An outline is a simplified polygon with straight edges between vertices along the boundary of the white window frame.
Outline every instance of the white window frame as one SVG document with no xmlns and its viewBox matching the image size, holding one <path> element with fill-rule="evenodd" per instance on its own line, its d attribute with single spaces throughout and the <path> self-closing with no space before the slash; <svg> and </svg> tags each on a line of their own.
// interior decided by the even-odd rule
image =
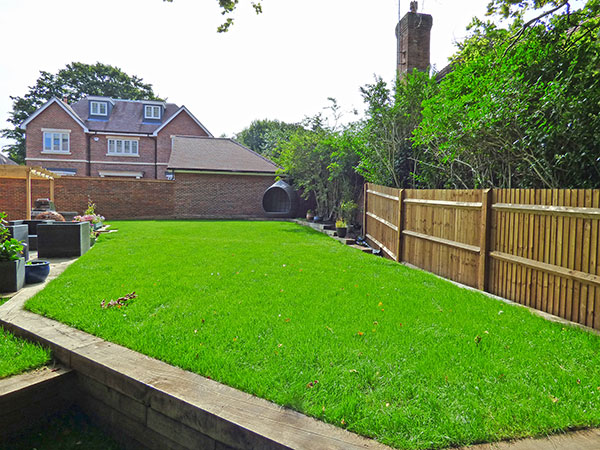
<svg viewBox="0 0 600 450">
<path fill-rule="evenodd" d="M 101 116 L 107 116 L 108 114 L 108 104 L 107 102 L 99 101 L 90 101 L 90 115 Z M 105 107 L 104 108 L 104 113 L 101 112 L 101 106 Z M 98 112 L 94 112 L 94 106 L 96 106 Z"/>
<path fill-rule="evenodd" d="M 139 157 L 139 141 L 136 139 L 127 139 L 107 138 L 107 156 L 118 156 L 135 157 Z"/>
<path fill-rule="evenodd" d="M 108 177 L 124 177 L 140 179 L 143 178 L 143 172 L 125 171 L 114 171 L 100 170 L 98 173 L 101 178 Z"/>
<path fill-rule="evenodd" d="M 42 153 L 61 154 L 71 154 L 70 149 L 70 130 L 46 129 L 42 129 L 43 134 L 42 137 Z M 50 145 L 48 148 L 45 141 L 49 135 L 50 141 Z M 55 140 L 58 135 L 58 146 L 55 145 Z"/>
<path fill-rule="evenodd" d="M 144 105 L 144 118 L 147 119 L 155 119 L 160 120 L 161 118 L 161 108 L 160 106 L 152 105 Z"/>
</svg>

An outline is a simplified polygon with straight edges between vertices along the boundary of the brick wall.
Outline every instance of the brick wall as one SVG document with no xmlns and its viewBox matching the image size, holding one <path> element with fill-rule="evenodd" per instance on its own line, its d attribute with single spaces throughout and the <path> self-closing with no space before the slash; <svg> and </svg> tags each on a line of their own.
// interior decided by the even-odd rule
<svg viewBox="0 0 600 450">
<path fill-rule="evenodd" d="M 25 180 L 7 179 L 0 179 L 0 212 L 5 211 L 8 216 L 8 220 L 15 220 L 24 218 L 24 216 L 26 197 L 25 188 L 26 184 Z"/>
<path fill-rule="evenodd" d="M 222 175 L 187 173 L 175 173 L 175 212 L 178 217 L 185 218 L 231 218 L 266 217 L 262 205 L 262 197 L 267 188 L 274 183 L 274 176 Z"/>
<path fill-rule="evenodd" d="M 87 207 L 88 197 L 97 205 L 96 212 L 110 219 L 159 218 L 174 218 L 174 181 L 140 180 L 109 178 L 63 177 L 55 181 L 55 203 L 57 211 L 74 211 L 82 214 Z M 25 180 L 13 179 L 0 179 L 0 211 L 7 211 L 10 220 L 22 219 L 26 217 L 25 200 Z M 32 183 L 32 202 L 38 198 L 49 198 L 49 181 L 35 180 Z"/>
<path fill-rule="evenodd" d="M 155 179 L 155 167 L 154 163 L 155 153 L 155 138 L 142 136 L 102 135 L 97 135 L 90 138 L 90 154 L 92 162 L 90 176 L 95 177 L 100 177 L 99 171 L 124 171 L 141 172 L 144 178 Z M 138 142 L 138 156 L 108 155 L 108 139 L 121 139 L 134 140 Z M 166 179 L 165 174 L 166 166 L 159 166 L 158 174 L 160 179 Z M 97 162 L 102 160 L 102 164 Z"/>
<path fill-rule="evenodd" d="M 72 168 L 77 170 L 77 175 L 85 176 L 87 167 L 86 162 L 71 162 L 73 161 L 87 161 L 87 137 L 82 127 L 59 106 L 56 104 L 52 104 L 45 110 L 27 125 L 26 140 L 26 149 L 27 165 L 48 167 L 55 168 Z M 70 154 L 60 154 L 43 152 L 43 129 L 51 129 L 70 130 Z M 70 162 L 61 162 L 68 159 Z M 53 161 L 45 161 L 45 159 L 50 159 Z"/>
<path fill-rule="evenodd" d="M 58 211 L 84 212 L 89 198 L 97 205 L 96 211 L 109 219 L 125 219 L 148 218 L 164 219 L 183 218 L 259 218 L 266 217 L 262 208 L 262 197 L 265 191 L 274 181 L 274 177 L 262 176 L 227 175 L 207 175 L 191 173 L 176 173 L 176 181 L 150 180 L 140 180 L 117 178 L 62 177 L 55 181 L 55 204 Z M 26 218 L 25 199 L 26 180 L 12 179 L 0 179 L 0 211 L 6 211 L 10 220 Z M 38 198 L 48 198 L 50 194 L 49 182 L 44 180 L 32 180 L 32 202 Z"/>
</svg>

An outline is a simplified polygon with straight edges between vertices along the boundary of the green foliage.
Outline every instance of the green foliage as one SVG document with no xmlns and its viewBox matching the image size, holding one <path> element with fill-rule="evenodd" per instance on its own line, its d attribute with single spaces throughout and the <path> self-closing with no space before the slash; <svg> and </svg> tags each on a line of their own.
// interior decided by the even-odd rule
<svg viewBox="0 0 600 450">
<path fill-rule="evenodd" d="M 302 127 L 298 124 L 290 124 L 276 120 L 263 119 L 265 120 L 254 120 L 251 125 L 235 135 L 234 139 L 241 144 L 246 146 L 256 152 L 274 161 L 278 160 L 280 153 L 279 143 L 288 140 L 290 135 Z"/>
<path fill-rule="evenodd" d="M 11 238 L 10 233 L 7 227 L 6 214 L 5 212 L 0 212 L 0 261 L 4 261 L 17 260 L 21 257 L 21 253 L 23 249 L 21 242 L 13 238 Z"/>
<path fill-rule="evenodd" d="M 343 219 L 337 219 L 335 223 L 336 228 L 346 228 L 347 226 L 347 222 Z"/>
<path fill-rule="evenodd" d="M 600 424 L 600 363 L 600 337 L 584 330 L 544 320 L 518 305 L 510 305 L 458 287 L 430 274 L 348 248 L 311 229 L 287 222 L 169 221 L 128 221 L 111 224 L 120 232 L 101 236 L 104 244 L 87 252 L 27 303 L 25 307 L 105 339 L 334 424 L 402 449 L 435 449 L 560 432 Z M 119 297 L 134 290 L 139 298 L 125 308 L 101 309 L 100 300 Z"/>
<path fill-rule="evenodd" d="M 396 81 L 395 89 L 392 93 L 383 80 L 377 78 L 375 83 L 361 88 L 364 101 L 367 105 L 366 118 L 361 132 L 366 145 L 359 147 L 360 162 L 357 169 L 368 181 L 394 187 L 406 187 L 415 185 L 416 179 L 418 154 L 421 150 L 411 142 L 412 133 L 421 120 L 422 102 L 436 93 L 437 85 L 434 79 L 427 74 L 415 70 L 412 74 L 408 74 L 403 78 Z"/>
<path fill-rule="evenodd" d="M 352 222 L 354 215 L 358 209 L 358 205 L 352 200 L 348 200 L 341 203 L 340 208 L 340 213 L 342 218 L 346 222 Z"/>
<path fill-rule="evenodd" d="M 220 8 L 222 9 L 222 15 L 232 14 L 239 4 L 239 0 L 217 0 Z M 229 28 L 234 24 L 234 18 L 229 17 L 217 28 L 217 32 L 222 33 L 229 31 Z M 251 1 L 251 5 L 257 14 L 262 14 L 262 6 L 261 2 L 257 2 Z M 162 0 L 168 2 L 173 2 L 173 0 Z"/>
<path fill-rule="evenodd" d="M 8 119 L 14 128 L 0 130 L 2 137 L 12 139 L 17 142 L 4 147 L 15 162 L 23 164 L 25 157 L 25 131 L 19 128 L 20 124 L 41 106 L 53 97 L 64 99 L 69 103 L 77 102 L 85 95 L 105 96 L 136 100 L 145 99 L 158 100 L 152 89 L 152 85 L 143 82 L 142 78 L 128 75 L 119 68 L 100 63 L 91 65 L 77 62 L 73 62 L 54 74 L 41 70 L 35 85 L 30 87 L 28 93 L 23 96 L 11 96 L 13 107 Z"/>
<path fill-rule="evenodd" d="M 331 218 L 339 216 L 339 207 L 342 202 L 357 198 L 362 187 L 361 177 L 357 174 L 355 168 L 358 163 L 359 149 L 363 146 L 362 132 L 351 126 L 339 131 L 327 126 L 320 114 L 306 120 L 303 127 L 299 128 L 289 136 L 288 140 L 279 142 L 280 155 L 279 162 L 284 168 L 283 173 L 289 176 L 294 186 L 303 190 L 303 195 L 306 199 L 313 195 L 317 205 L 316 212 L 320 217 Z M 334 101 L 333 106 L 337 106 Z"/>
<path fill-rule="evenodd" d="M 428 148 L 426 163 L 433 168 L 426 176 L 431 187 L 597 187 L 600 176 L 600 80 L 598 68 L 600 60 L 599 27 L 599 1 L 592 0 L 580 11 L 554 16 L 549 23 L 532 25 L 519 40 L 509 39 L 510 30 L 500 30 L 488 23 L 477 22 L 474 36 L 461 45 L 454 69 L 441 83 L 439 94 L 424 101 L 423 120 L 416 133 L 416 143 Z"/>
<path fill-rule="evenodd" d="M 600 0 L 589 0 L 583 8 L 573 11 L 566 2 L 542 0 L 494 0 L 489 7 L 490 13 L 513 20 L 507 30 L 475 18 L 470 27 L 471 37 L 458 45 L 458 53 L 453 57 L 452 71 L 438 84 L 424 74 L 412 73 L 398 82 L 393 93 L 381 79 L 362 89 L 368 115 L 362 127 L 365 144 L 360 155 L 359 170 L 368 181 L 395 187 L 451 188 L 514 187 L 592 188 L 599 186 L 600 172 Z M 536 17 L 525 22 L 523 12 L 545 7 Z"/>
</svg>

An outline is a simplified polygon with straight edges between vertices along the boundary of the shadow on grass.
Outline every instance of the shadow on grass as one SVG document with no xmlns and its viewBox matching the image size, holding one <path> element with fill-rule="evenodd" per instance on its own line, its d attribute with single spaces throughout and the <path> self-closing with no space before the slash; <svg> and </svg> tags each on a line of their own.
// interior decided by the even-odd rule
<svg viewBox="0 0 600 450">
<path fill-rule="evenodd" d="M 51 416 L 32 426 L 19 435 L 6 442 L 0 441 L 0 448 L 15 450 L 69 450 L 73 449 L 100 450 L 118 450 L 122 448 L 93 424 L 91 419 L 87 416 L 77 407 L 72 407 L 67 411 Z"/>
</svg>

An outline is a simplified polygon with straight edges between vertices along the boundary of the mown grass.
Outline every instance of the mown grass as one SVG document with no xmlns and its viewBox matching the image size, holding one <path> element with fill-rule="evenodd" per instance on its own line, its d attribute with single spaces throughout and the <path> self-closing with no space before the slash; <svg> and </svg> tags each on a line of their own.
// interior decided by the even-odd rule
<svg viewBox="0 0 600 450">
<path fill-rule="evenodd" d="M 41 347 L 18 338 L 0 327 L 0 379 L 42 366 L 50 359 L 50 351 Z"/>
<path fill-rule="evenodd" d="M 542 434 L 573 428 L 600 425 L 600 338 L 581 330 L 546 321 L 524 310 L 457 287 L 430 275 L 343 246 L 321 234 L 290 223 L 262 222 L 121 222 L 112 224 L 120 232 L 104 236 L 97 245 L 27 303 L 27 308 L 138 351 L 399 448 L 415 449 L 434 448 Z M 124 308 L 101 309 L 101 299 L 113 299 L 133 291 L 140 296 Z"/>
</svg>

